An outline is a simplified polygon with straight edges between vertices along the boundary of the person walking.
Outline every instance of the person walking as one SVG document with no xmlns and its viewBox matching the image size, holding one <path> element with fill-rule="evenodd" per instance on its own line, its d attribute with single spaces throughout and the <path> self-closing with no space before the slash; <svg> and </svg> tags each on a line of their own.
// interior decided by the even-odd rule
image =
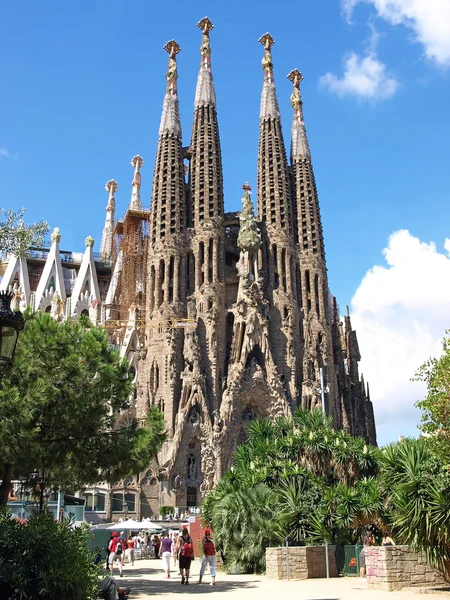
<svg viewBox="0 0 450 600">
<path fill-rule="evenodd" d="M 135 558 L 135 541 L 133 538 L 131 532 L 127 541 L 126 556 L 128 562 L 131 563 L 131 566 L 134 566 Z"/>
<path fill-rule="evenodd" d="M 366 570 L 366 566 L 365 555 L 367 546 L 372 546 L 376 544 L 372 531 L 367 531 L 364 537 L 363 544 L 363 548 L 360 553 L 360 578 L 365 579 Z"/>
<path fill-rule="evenodd" d="M 110 543 L 112 540 L 114 536 L 113 535 L 114 532 L 112 532 L 109 539 L 106 544 L 106 570 L 109 570 L 110 566 L 109 564 L 109 560 L 110 550 L 109 549 Z"/>
<path fill-rule="evenodd" d="M 178 551 L 179 565 L 182 579 L 181 580 L 181 584 L 189 585 L 189 581 L 190 569 L 191 563 L 194 557 L 194 551 L 193 546 L 192 539 L 189 534 L 187 527 L 184 527 L 181 535 L 178 539 Z"/>
<path fill-rule="evenodd" d="M 117 532 L 115 530 L 113 533 L 113 537 L 109 544 L 109 558 L 108 558 L 111 575 L 113 575 L 114 565 L 115 561 L 119 563 L 119 573 L 121 578 L 123 575 L 123 566 L 122 559 L 123 549 Z"/>
<path fill-rule="evenodd" d="M 163 569 L 165 573 L 165 576 L 167 579 L 170 578 L 170 566 L 172 543 L 172 539 L 170 539 L 168 532 L 164 532 L 160 548 L 159 555 L 162 559 L 163 563 Z"/>
<path fill-rule="evenodd" d="M 160 539 L 158 535 L 155 535 L 152 543 L 154 551 L 154 558 L 158 560 L 160 548 L 161 543 Z"/>
<path fill-rule="evenodd" d="M 122 553 L 121 557 L 122 562 L 122 566 L 124 565 L 125 561 L 127 545 L 127 539 L 124 531 L 121 531 L 119 536 L 120 544 L 121 542 Z"/>
<path fill-rule="evenodd" d="M 210 530 L 206 529 L 204 533 L 204 537 L 202 540 L 203 554 L 201 566 L 198 583 L 201 584 L 203 576 L 205 572 L 207 564 L 209 564 L 209 566 L 211 577 L 211 581 L 210 585 L 215 586 L 216 574 L 215 566 L 216 558 L 216 552 L 215 545 L 212 539 Z"/>
<path fill-rule="evenodd" d="M 173 535 L 172 544 L 172 550 L 173 566 L 176 567 L 177 561 L 177 549 L 178 533 L 174 533 Z"/>
</svg>

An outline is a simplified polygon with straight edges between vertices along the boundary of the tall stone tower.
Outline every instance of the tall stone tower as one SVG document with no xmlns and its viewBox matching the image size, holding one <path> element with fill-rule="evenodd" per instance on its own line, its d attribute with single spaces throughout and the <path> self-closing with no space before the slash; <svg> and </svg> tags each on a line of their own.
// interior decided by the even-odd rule
<svg viewBox="0 0 450 600">
<path fill-rule="evenodd" d="M 303 377 L 301 399 L 301 406 L 307 410 L 315 407 L 321 400 L 315 391 L 320 383 L 319 372 L 321 368 L 325 371 L 328 391 L 327 413 L 332 416 L 337 427 L 342 426 L 341 405 L 338 393 L 333 352 L 328 280 L 319 203 L 310 150 L 306 133 L 300 87 L 302 76 L 298 70 L 292 70 L 287 77 L 294 83 L 290 102 L 294 112 L 292 126 L 291 161 L 292 169 L 292 182 L 296 219 L 294 223 L 297 233 L 302 305 L 301 310 L 303 341 Z"/>
<path fill-rule="evenodd" d="M 194 105 L 194 118 L 191 141 L 187 154 L 189 158 L 189 187 L 188 216 L 190 250 L 187 255 L 188 267 L 187 292 L 192 295 L 192 301 L 188 304 L 189 317 L 197 318 L 197 330 L 200 352 L 200 366 L 205 378 L 205 394 L 208 407 L 212 413 L 219 408 L 224 361 L 225 312 L 223 279 L 224 245 L 224 207 L 221 151 L 216 106 L 216 97 L 211 66 L 210 32 L 213 28 L 212 22 L 206 16 L 196 25 L 202 30 L 202 38 L 200 50 L 201 60 L 197 81 Z"/>
<path fill-rule="evenodd" d="M 298 273 L 298 257 L 295 242 L 295 224 L 289 172 L 281 123 L 281 117 L 275 88 L 271 47 L 275 44 L 272 36 L 267 32 L 258 40 L 264 47 L 264 56 L 262 62 L 264 77 L 260 110 L 260 125 L 258 163 L 258 217 L 261 221 L 262 235 L 262 266 L 265 280 L 264 293 L 269 302 L 271 309 L 270 330 L 274 359 L 279 369 L 281 379 L 284 384 L 290 404 L 294 407 L 297 401 L 301 379 L 299 312 L 299 292 L 296 277 Z"/>
</svg>

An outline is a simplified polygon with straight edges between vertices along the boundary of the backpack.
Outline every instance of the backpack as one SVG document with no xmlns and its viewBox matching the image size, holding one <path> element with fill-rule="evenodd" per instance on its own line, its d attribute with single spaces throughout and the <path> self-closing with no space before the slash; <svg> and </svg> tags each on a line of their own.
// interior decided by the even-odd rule
<svg viewBox="0 0 450 600">
<path fill-rule="evenodd" d="M 194 554 L 191 538 L 188 538 L 188 541 L 185 541 L 182 547 L 181 556 L 182 556 L 186 558 L 193 558 Z"/>
<path fill-rule="evenodd" d="M 115 554 L 117 555 L 121 555 L 122 553 L 122 544 L 119 540 L 116 545 Z"/>
<path fill-rule="evenodd" d="M 212 540 L 205 538 L 205 540 L 203 543 L 203 548 L 205 556 L 213 556 L 216 554 L 214 542 Z"/>
</svg>

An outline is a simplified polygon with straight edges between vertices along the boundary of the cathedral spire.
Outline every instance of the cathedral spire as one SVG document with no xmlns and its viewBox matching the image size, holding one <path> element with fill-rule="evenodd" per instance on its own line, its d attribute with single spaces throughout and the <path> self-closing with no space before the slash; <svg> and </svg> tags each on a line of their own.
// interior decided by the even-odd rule
<svg viewBox="0 0 450 600">
<path fill-rule="evenodd" d="M 272 54 L 271 49 L 275 42 L 269 33 L 265 33 L 258 41 L 264 46 L 264 55 L 262 61 L 262 67 L 264 71 L 264 81 L 260 109 L 260 119 L 271 118 L 275 118 L 280 119 L 280 113 L 274 81 Z"/>
<path fill-rule="evenodd" d="M 293 84 L 293 91 L 290 98 L 294 113 L 292 127 L 291 161 L 295 158 L 301 158 L 306 157 L 310 158 L 310 152 L 303 115 L 303 103 L 301 99 L 300 84 L 303 79 L 302 75 L 299 70 L 295 69 L 289 73 L 287 77 Z"/>
<path fill-rule="evenodd" d="M 303 78 L 299 70 L 295 69 L 289 73 L 287 77 L 293 83 L 293 90 L 291 96 L 291 103 L 293 110 L 291 157 L 294 181 L 297 222 L 294 226 L 297 228 L 301 261 L 303 256 L 309 255 L 313 258 L 321 261 L 324 283 L 326 278 L 325 254 L 319 202 L 310 151 L 303 114 L 303 102 L 301 98 L 300 85 Z"/>
<path fill-rule="evenodd" d="M 191 142 L 190 179 L 189 184 L 191 196 L 192 215 L 189 215 L 189 220 L 194 227 L 200 226 L 202 223 L 223 217 L 223 187 L 221 154 L 218 123 L 216 109 L 216 99 L 211 64 L 210 33 L 214 26 L 208 17 L 204 17 L 196 24 L 202 32 L 202 41 L 200 49 L 201 61 L 197 82 L 194 108 L 195 108 Z"/>
<path fill-rule="evenodd" d="M 113 252 L 114 230 L 115 200 L 114 195 L 118 188 L 118 185 L 116 181 L 112 179 L 106 183 L 105 188 L 108 193 L 108 202 L 106 210 L 106 218 L 101 241 L 100 252 L 100 256 L 103 260 L 111 257 Z"/>
<path fill-rule="evenodd" d="M 166 75 L 167 84 L 163 107 L 163 111 L 160 124 L 159 135 L 168 132 L 181 136 L 181 124 L 179 112 L 179 106 L 177 90 L 177 82 L 178 76 L 176 56 L 181 50 L 179 45 L 175 40 L 171 40 L 165 44 L 164 49 L 169 55 L 168 68 Z"/>
<path fill-rule="evenodd" d="M 181 131 L 177 85 L 178 74 L 177 69 L 176 56 L 180 51 L 180 46 L 176 41 L 171 40 L 165 44 L 164 49 L 169 53 L 168 69 L 166 75 L 167 82 L 160 127 L 152 191 L 150 231 L 152 245 L 162 240 L 167 236 L 179 234 L 184 230 L 185 220 L 185 192 L 184 169 L 182 152 Z"/>
<path fill-rule="evenodd" d="M 142 205 L 140 197 L 141 179 L 140 169 L 144 162 L 141 156 L 137 155 L 131 159 L 131 164 L 134 168 L 134 175 L 132 185 L 132 192 L 130 204 L 129 208 L 133 210 L 142 210 Z"/>
<path fill-rule="evenodd" d="M 213 78 L 211 68 L 211 51 L 209 33 L 214 27 L 211 21 L 208 17 L 205 17 L 197 23 L 197 27 L 203 32 L 202 41 L 200 49 L 201 61 L 197 82 L 195 98 L 195 108 L 202 105 L 210 104 L 215 106 L 216 102 L 215 92 Z"/>
<path fill-rule="evenodd" d="M 264 54 L 262 62 L 262 67 L 264 71 L 264 79 L 261 100 L 259 149 L 258 160 L 258 213 L 261 220 L 265 221 L 267 228 L 276 227 L 289 233 L 291 225 L 291 208 L 289 175 L 281 124 L 281 120 L 274 82 L 272 54 L 271 49 L 274 43 L 272 36 L 267 32 L 258 40 L 264 47 Z"/>
</svg>

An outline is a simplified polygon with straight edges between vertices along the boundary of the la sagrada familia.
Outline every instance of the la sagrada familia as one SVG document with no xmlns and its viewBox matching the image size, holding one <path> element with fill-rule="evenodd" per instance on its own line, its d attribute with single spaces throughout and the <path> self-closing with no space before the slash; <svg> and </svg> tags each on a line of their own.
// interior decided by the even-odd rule
<svg viewBox="0 0 450 600">
<path fill-rule="evenodd" d="M 225 212 L 219 127 L 211 62 L 210 33 L 214 26 L 207 17 L 197 23 L 202 32 L 200 68 L 196 85 L 191 143 L 183 145 L 177 86 L 177 55 L 181 48 L 173 39 L 164 46 L 169 57 L 150 209 L 144 208 L 140 197 L 142 157 L 134 156 L 131 200 L 124 218 L 115 220 L 115 197 L 118 187 L 114 179 L 107 183 L 108 201 L 99 257 L 92 253 L 93 238 L 87 238 L 85 256 L 59 251 L 59 230 L 53 233 L 51 249 L 33 249 L 27 260 L 10 259 L 0 288 L 14 288 L 22 306 L 31 304 L 35 310 L 48 310 L 59 320 L 88 314 L 95 324 L 108 327 L 112 342 L 117 344 L 135 376 L 135 398 L 131 410 L 117 419 L 120 427 L 130 418 L 143 418 L 149 406 L 156 405 L 164 412 L 169 438 L 155 462 L 145 473 L 131 476 L 108 491 L 107 513 L 122 512 L 110 499 L 135 493 L 134 513 L 143 518 L 158 513 L 159 505 L 196 506 L 231 464 L 235 446 L 246 439 L 247 424 L 258 417 L 290 415 L 298 405 L 307 410 L 322 406 L 321 391 L 323 387 L 326 411 L 335 425 L 376 444 L 374 413 L 368 390 L 358 370 L 360 351 L 348 312 L 341 323 L 337 302 L 329 290 L 319 202 L 306 130 L 300 88 L 303 75 L 296 69 L 288 74 L 293 86 L 290 101 L 293 111 L 290 154 L 288 161 L 274 79 L 272 55 L 273 38 L 267 33 L 258 40 L 263 45 L 263 73 L 257 165 L 256 216 L 248 183 L 243 184 L 242 212 Z"/>
</svg>

